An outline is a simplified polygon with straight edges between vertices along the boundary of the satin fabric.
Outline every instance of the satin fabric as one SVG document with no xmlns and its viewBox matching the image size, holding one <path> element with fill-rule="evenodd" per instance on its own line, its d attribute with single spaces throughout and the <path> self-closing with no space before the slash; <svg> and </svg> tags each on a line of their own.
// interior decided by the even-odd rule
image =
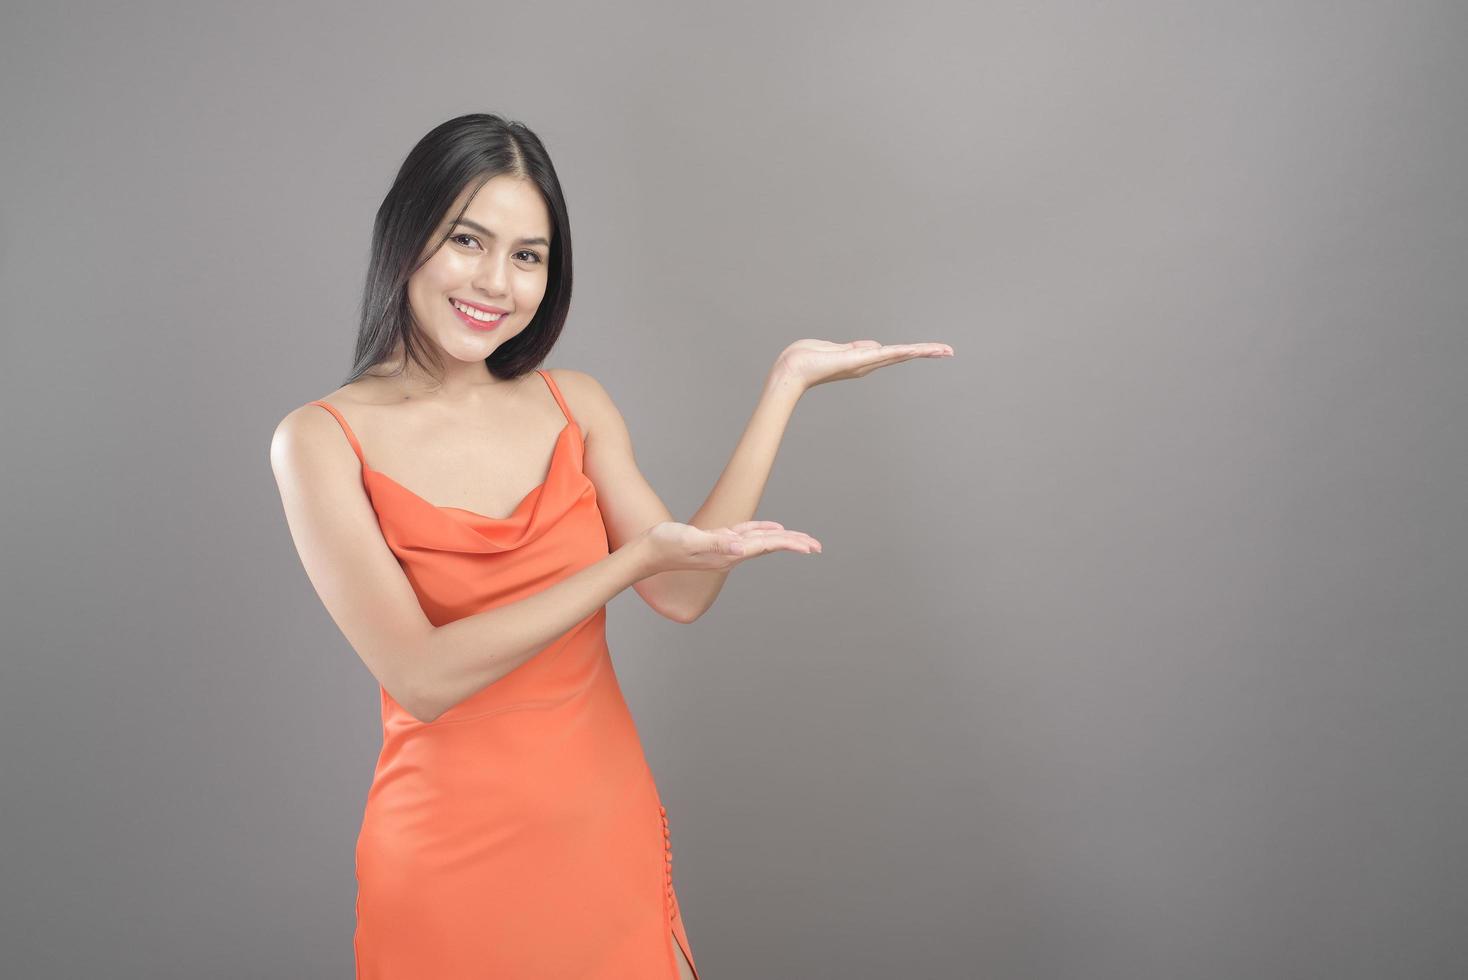
<svg viewBox="0 0 1468 980">
<path fill-rule="evenodd" d="M 679 977 L 674 941 L 693 962 L 672 882 L 669 822 L 608 654 L 605 605 L 507 674 L 427 723 L 416 720 L 380 686 L 382 741 L 355 850 L 357 893 L 354 944 L 358 980 L 455 980 L 573 978 L 580 980 Z M 539 370 L 565 417 L 547 476 L 502 520 L 428 502 L 370 466 L 342 412 L 324 401 L 312 402 L 333 414 L 362 464 L 362 478 L 385 540 L 397 557 L 428 618 L 435 626 L 528 597 L 608 555 L 608 541 L 593 485 L 583 470 L 584 437 L 552 377 Z"/>
</svg>

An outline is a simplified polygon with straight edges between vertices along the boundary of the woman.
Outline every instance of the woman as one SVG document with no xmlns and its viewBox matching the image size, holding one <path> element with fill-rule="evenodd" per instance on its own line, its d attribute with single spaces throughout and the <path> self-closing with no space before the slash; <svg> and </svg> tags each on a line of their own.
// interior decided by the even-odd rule
<svg viewBox="0 0 1468 980">
<path fill-rule="evenodd" d="M 662 616 L 689 624 L 711 606 L 732 566 L 775 551 L 820 552 L 813 536 L 752 518 L 793 406 L 808 388 L 911 358 L 952 354 L 943 343 L 892 346 L 800 340 L 778 356 L 751 421 L 713 492 L 688 524 L 677 523 L 638 470 L 623 419 L 603 388 L 585 371 L 538 369 L 560 335 L 571 297 L 572 253 L 566 209 L 556 173 L 539 139 L 520 123 L 478 113 L 442 123 L 413 148 L 377 213 L 354 369 L 343 387 L 290 413 L 276 429 L 270 453 L 288 523 L 308 576 L 337 625 L 380 684 L 383 741 L 356 846 L 357 920 L 354 944 L 359 980 L 697 977 L 672 884 L 669 822 L 615 676 L 605 639 L 605 604 L 629 585 Z"/>
</svg>

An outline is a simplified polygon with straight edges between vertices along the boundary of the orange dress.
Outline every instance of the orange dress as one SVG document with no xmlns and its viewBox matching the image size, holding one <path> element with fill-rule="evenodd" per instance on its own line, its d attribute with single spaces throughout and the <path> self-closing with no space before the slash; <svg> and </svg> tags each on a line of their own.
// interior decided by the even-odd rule
<svg viewBox="0 0 1468 980">
<path fill-rule="evenodd" d="M 693 961 L 672 883 L 668 818 L 609 657 L 605 605 L 507 674 L 427 723 L 417 720 L 380 687 L 383 738 L 355 850 L 357 893 L 354 945 L 357 980 L 677 979 L 675 940 L 691 965 Z M 436 626 L 527 597 L 608 556 L 609 548 L 594 486 L 583 471 L 584 438 L 550 374 L 540 371 L 567 420 L 557 440 L 547 477 L 504 520 L 430 503 L 367 465 L 357 439 L 338 410 L 324 401 L 310 402 L 332 412 L 361 462 L 363 483 L 382 530 L 429 619 Z"/>
</svg>

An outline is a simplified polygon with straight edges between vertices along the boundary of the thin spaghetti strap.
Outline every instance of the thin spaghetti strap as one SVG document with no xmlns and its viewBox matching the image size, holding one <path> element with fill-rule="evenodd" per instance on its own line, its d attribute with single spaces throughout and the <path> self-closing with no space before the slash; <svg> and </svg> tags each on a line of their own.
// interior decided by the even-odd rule
<svg viewBox="0 0 1468 980">
<path fill-rule="evenodd" d="M 307 404 L 317 405 L 329 411 L 336 419 L 360 462 L 365 466 L 365 459 L 357 439 L 349 426 L 339 411 L 333 406 L 324 401 L 316 400 Z"/>
<path fill-rule="evenodd" d="M 537 369 L 537 371 L 545 380 L 569 424 L 577 425 L 558 387 L 547 371 Z"/>
</svg>

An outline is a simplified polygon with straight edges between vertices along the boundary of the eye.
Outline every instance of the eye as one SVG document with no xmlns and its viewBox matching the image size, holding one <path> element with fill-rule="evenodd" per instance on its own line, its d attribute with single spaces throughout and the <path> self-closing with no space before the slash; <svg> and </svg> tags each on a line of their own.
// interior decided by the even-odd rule
<svg viewBox="0 0 1468 980">
<path fill-rule="evenodd" d="M 474 247 L 478 247 L 479 243 L 477 237 L 467 234 L 462 233 L 456 235 L 450 236 L 449 240 L 456 242 L 467 241 L 473 243 Z M 516 253 L 518 255 L 529 256 L 532 261 L 540 265 L 543 261 L 539 254 L 532 250 L 526 249 Z"/>
</svg>

